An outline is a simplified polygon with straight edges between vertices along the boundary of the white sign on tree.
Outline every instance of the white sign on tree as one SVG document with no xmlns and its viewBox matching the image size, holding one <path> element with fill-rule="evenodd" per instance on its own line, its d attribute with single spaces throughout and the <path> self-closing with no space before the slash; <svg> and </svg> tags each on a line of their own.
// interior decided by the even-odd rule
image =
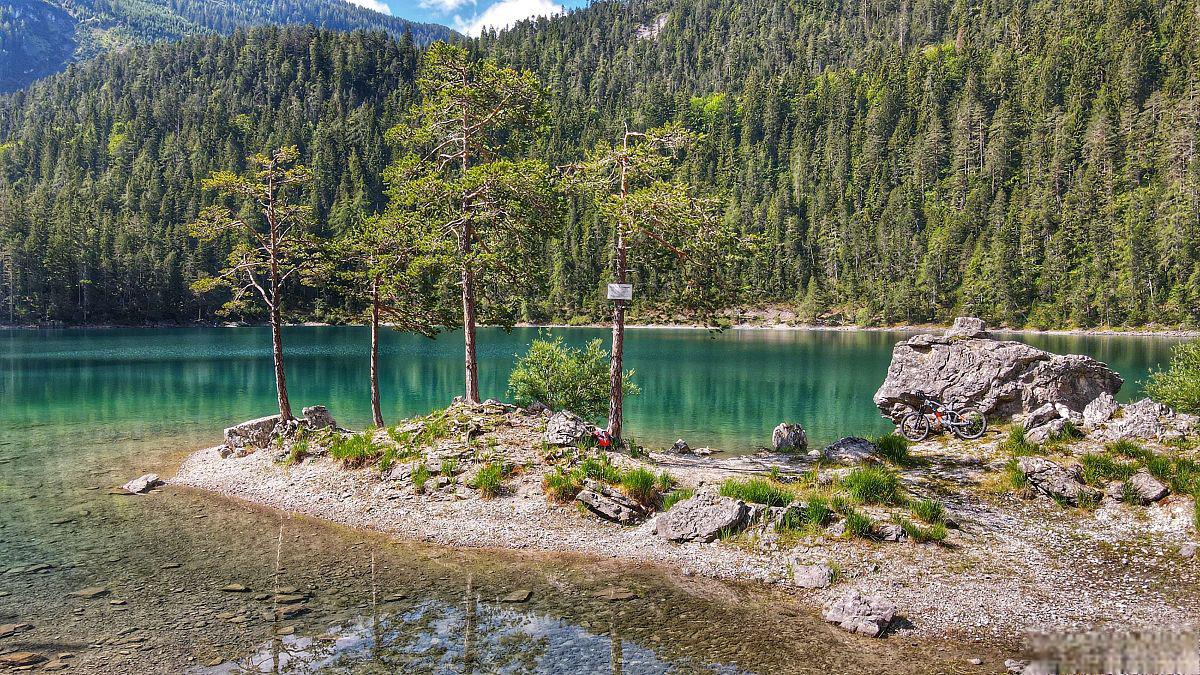
<svg viewBox="0 0 1200 675">
<path fill-rule="evenodd" d="M 610 300 L 623 300 L 627 301 L 632 300 L 633 292 L 633 288 L 632 284 L 607 284 L 607 298 Z"/>
</svg>

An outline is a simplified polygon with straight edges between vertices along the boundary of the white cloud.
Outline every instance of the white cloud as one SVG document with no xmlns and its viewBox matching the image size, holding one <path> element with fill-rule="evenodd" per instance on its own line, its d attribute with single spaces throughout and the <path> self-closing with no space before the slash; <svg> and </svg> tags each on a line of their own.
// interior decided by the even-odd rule
<svg viewBox="0 0 1200 675">
<path fill-rule="evenodd" d="M 468 4 L 475 5 L 477 0 L 419 0 L 419 6 L 426 9 L 432 9 L 442 13 L 448 13 L 456 10 Z"/>
<path fill-rule="evenodd" d="M 392 14 L 390 7 L 386 3 L 381 0 L 348 0 L 349 2 L 380 13 L 388 15 Z"/>
<path fill-rule="evenodd" d="M 479 35 L 485 27 L 503 29 L 521 20 L 532 17 L 549 16 L 564 13 L 564 7 L 550 0 L 500 0 L 486 9 L 483 13 L 467 19 L 455 15 L 454 20 L 455 28 L 461 32 L 473 36 Z"/>
</svg>

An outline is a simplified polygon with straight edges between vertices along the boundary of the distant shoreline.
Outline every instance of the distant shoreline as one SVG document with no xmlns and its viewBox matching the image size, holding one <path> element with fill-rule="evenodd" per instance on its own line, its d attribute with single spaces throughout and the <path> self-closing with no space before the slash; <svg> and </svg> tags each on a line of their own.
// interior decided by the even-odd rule
<svg viewBox="0 0 1200 675">
<path fill-rule="evenodd" d="M 915 333 L 944 331 L 950 326 L 943 324 L 903 324 L 887 326 L 864 326 L 845 324 L 736 323 L 728 326 L 718 327 L 695 323 L 633 323 L 625 325 L 627 329 L 638 330 L 654 329 L 759 331 L 802 332 L 900 332 Z M 1200 329 L 1162 328 L 1083 328 L 1041 329 L 1000 327 L 990 330 L 996 334 L 1064 336 L 1186 338 L 1200 338 Z M 42 325 L 0 325 L 0 330 L 104 330 L 150 328 L 223 328 L 267 327 L 266 323 L 246 323 L 199 322 L 183 324 L 160 323 L 142 324 L 90 324 L 46 326 Z M 541 324 L 517 323 L 514 328 L 569 329 L 576 328 L 609 329 L 612 325 L 599 323 L 576 324 L 554 323 Z M 290 327 L 361 326 L 366 324 L 343 323 L 302 322 L 286 324 Z M 498 327 L 481 324 L 482 328 Z"/>
</svg>

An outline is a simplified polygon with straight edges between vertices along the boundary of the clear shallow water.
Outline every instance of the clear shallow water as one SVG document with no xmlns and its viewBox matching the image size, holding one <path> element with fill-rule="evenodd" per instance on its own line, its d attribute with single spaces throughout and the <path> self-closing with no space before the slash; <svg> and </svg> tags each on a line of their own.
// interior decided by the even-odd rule
<svg viewBox="0 0 1200 675">
<path fill-rule="evenodd" d="M 279 623 L 262 618 L 270 603 L 218 590 L 227 583 L 245 583 L 255 593 L 274 589 L 280 514 L 180 489 L 137 498 L 108 494 L 108 489 L 148 470 L 169 475 L 186 452 L 218 441 L 223 425 L 272 411 L 274 397 L 266 331 L 258 329 L 0 331 L 0 623 L 30 622 L 35 630 L 0 640 L 0 651 L 75 652 L 74 671 L 128 673 L 227 672 L 881 672 L 954 672 L 971 656 L 996 657 L 985 649 L 859 640 L 823 625 L 807 605 L 760 588 L 710 582 L 604 561 L 453 551 L 400 543 L 300 518 L 285 518 L 279 582 L 306 591 L 308 612 L 291 622 L 292 636 L 274 636 Z M 808 332 L 632 330 L 628 358 L 645 392 L 630 404 L 630 428 L 643 442 L 663 444 L 681 435 L 693 443 L 737 449 L 762 444 L 780 419 L 801 421 L 817 441 L 887 429 L 869 404 L 899 333 Z M 325 402 L 344 424 L 359 426 L 368 421 L 364 329 L 292 328 L 286 334 L 294 406 Z M 390 420 L 440 407 L 461 390 L 460 343 L 452 333 L 434 341 L 386 332 L 383 369 L 384 407 Z M 1167 358 L 1171 341 L 1148 338 L 1023 337 L 1054 351 L 1087 353 L 1110 362 L 1131 381 Z M 481 335 L 484 395 L 502 396 L 511 360 L 538 332 L 527 328 L 510 334 L 488 330 Z M 606 603 L 591 594 L 613 585 L 631 588 L 639 597 L 627 603 Z M 70 590 L 105 585 L 111 594 L 93 601 L 64 597 Z M 498 598 L 518 587 L 534 591 L 526 604 L 504 604 Z M 606 335 L 605 331 L 559 330 L 574 344 Z"/>
</svg>

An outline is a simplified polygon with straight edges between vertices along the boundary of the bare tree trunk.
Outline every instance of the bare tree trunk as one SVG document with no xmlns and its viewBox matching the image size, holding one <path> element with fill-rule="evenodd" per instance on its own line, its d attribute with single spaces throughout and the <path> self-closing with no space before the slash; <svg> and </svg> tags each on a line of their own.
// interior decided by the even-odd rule
<svg viewBox="0 0 1200 675">
<path fill-rule="evenodd" d="M 279 310 L 277 305 L 273 305 L 270 311 L 270 318 L 272 333 L 273 353 L 275 376 L 277 388 L 277 398 L 281 420 L 288 421 L 293 418 L 286 385 L 283 356 L 283 348 L 281 334 L 281 319 Z"/>
<path fill-rule="evenodd" d="M 381 411 L 378 369 L 379 352 L 378 347 L 378 333 L 380 309 L 378 294 L 378 279 L 372 279 L 371 286 L 371 296 L 372 300 L 370 330 L 371 347 L 370 352 L 370 374 L 371 402 L 374 425 L 378 428 L 385 426 Z"/>
<path fill-rule="evenodd" d="M 464 260 L 461 273 L 465 360 L 465 382 L 466 388 L 465 397 L 468 403 L 479 403 L 478 367 L 476 349 L 476 318 L 474 269 L 470 260 L 466 259 L 470 252 L 470 225 L 467 224 L 467 236 L 464 240 L 463 246 Z"/>
<path fill-rule="evenodd" d="M 612 348 L 610 358 L 610 399 L 608 432 L 615 439 L 620 439 L 623 425 L 623 347 L 625 327 L 625 300 L 614 300 Z M 616 253 L 616 282 L 622 284 L 626 283 L 627 250 L 622 232 L 618 231 Z"/>
</svg>

